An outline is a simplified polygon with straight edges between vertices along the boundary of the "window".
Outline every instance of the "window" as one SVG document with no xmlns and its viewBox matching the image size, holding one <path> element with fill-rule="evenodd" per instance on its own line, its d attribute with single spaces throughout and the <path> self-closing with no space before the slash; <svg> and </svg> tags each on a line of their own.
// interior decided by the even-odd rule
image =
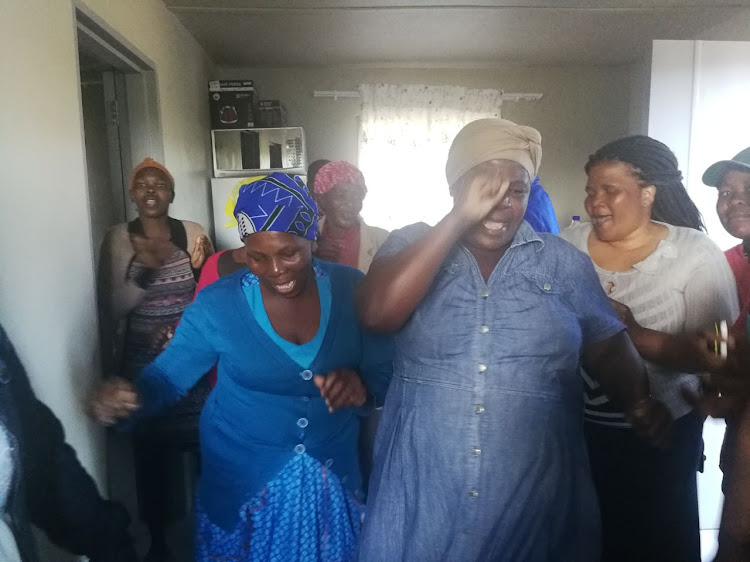
<svg viewBox="0 0 750 562">
<path fill-rule="evenodd" d="M 362 214 L 368 223 L 390 230 L 421 221 L 434 225 L 451 209 L 452 203 L 445 177 L 445 165 L 451 142 L 460 129 L 466 124 L 479 118 L 500 117 L 502 91 L 445 86 L 365 84 L 359 87 L 362 103 L 359 137 L 359 165 L 369 187 Z"/>
</svg>

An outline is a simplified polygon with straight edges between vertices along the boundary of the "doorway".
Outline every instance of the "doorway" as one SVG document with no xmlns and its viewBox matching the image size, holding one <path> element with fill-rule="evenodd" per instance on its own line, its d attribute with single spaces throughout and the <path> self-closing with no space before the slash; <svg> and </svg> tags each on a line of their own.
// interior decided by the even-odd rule
<svg viewBox="0 0 750 562">
<path fill-rule="evenodd" d="M 129 153 L 127 120 L 121 119 L 122 108 L 126 107 L 126 97 L 122 87 L 124 83 L 124 75 L 114 68 L 84 51 L 79 50 L 81 97 L 83 122 L 92 235 L 94 243 L 95 263 L 99 261 L 100 246 L 107 231 L 113 226 L 126 220 L 126 197 L 127 181 L 125 174 L 132 164 Z"/>
<path fill-rule="evenodd" d="M 136 214 L 127 194 L 129 174 L 135 164 L 148 156 L 163 162 L 163 146 L 158 108 L 154 65 L 123 38 L 119 37 L 93 14 L 87 12 L 82 5 L 76 8 L 76 19 L 83 122 L 87 167 L 87 174 L 93 245 L 95 249 L 95 263 L 98 263 L 100 245 L 108 229 L 114 225 L 135 218 Z"/>
<path fill-rule="evenodd" d="M 135 164 L 148 156 L 163 161 L 163 149 L 154 65 L 136 49 L 84 6 L 79 5 L 76 9 L 78 59 L 90 219 L 95 264 L 98 270 L 102 243 L 108 230 L 115 225 L 131 220 L 138 215 L 128 196 L 129 175 Z M 109 498 L 123 503 L 130 513 L 132 524 L 131 528 L 139 550 L 143 550 L 148 534 L 138 517 L 131 437 L 109 431 L 106 442 L 106 491 Z"/>
</svg>

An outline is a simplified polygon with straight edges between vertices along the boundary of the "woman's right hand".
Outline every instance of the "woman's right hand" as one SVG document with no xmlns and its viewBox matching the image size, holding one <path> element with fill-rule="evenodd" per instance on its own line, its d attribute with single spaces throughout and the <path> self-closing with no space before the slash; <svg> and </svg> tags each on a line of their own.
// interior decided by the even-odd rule
<svg viewBox="0 0 750 562">
<path fill-rule="evenodd" d="M 139 235 L 131 235 L 130 239 L 132 247 L 135 253 L 135 260 L 150 269 L 158 269 L 164 264 L 176 247 L 170 240 L 160 239 L 152 239 Z"/>
<path fill-rule="evenodd" d="M 111 426 L 121 419 L 129 417 L 139 408 L 139 397 L 135 388 L 128 380 L 118 377 L 111 377 L 98 384 L 92 394 L 89 405 L 91 416 L 99 423 L 106 426 Z"/>
<path fill-rule="evenodd" d="M 467 228 L 472 226 L 486 217 L 503 199 L 507 192 L 510 182 L 502 178 L 497 169 L 490 168 L 463 180 L 463 186 L 459 187 L 451 214 L 457 217 L 463 226 Z"/>
<path fill-rule="evenodd" d="M 314 253 L 317 258 L 334 263 L 337 263 L 341 252 L 341 246 L 327 237 L 322 237 L 317 243 L 317 247 Z"/>
</svg>

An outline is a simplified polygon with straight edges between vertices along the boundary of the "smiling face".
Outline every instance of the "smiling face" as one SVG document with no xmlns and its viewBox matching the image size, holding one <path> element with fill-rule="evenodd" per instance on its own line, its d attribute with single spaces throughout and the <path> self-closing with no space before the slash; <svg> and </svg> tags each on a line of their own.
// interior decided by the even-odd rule
<svg viewBox="0 0 750 562">
<path fill-rule="evenodd" d="M 325 194 L 318 195 L 318 200 L 321 208 L 326 218 L 327 223 L 339 229 L 348 229 L 359 225 L 359 214 L 362 209 L 363 203 L 366 193 L 366 188 L 364 185 L 347 182 L 337 184 Z"/>
<path fill-rule="evenodd" d="M 750 239 L 750 172 L 736 169 L 729 169 L 724 175 L 718 187 L 717 213 L 724 228 L 734 237 L 743 239 Z"/>
<path fill-rule="evenodd" d="M 608 162 L 604 161 L 589 168 L 584 206 L 591 219 L 595 234 L 600 241 L 615 242 L 623 240 L 637 230 L 650 222 L 655 190 L 654 186 L 642 186 L 631 165 L 620 162 Z"/>
<path fill-rule="evenodd" d="M 523 219 L 528 201 L 530 186 L 530 178 L 527 170 L 515 161 L 507 160 L 492 160 L 474 167 L 465 175 L 461 182 L 464 186 L 468 186 L 473 179 L 480 175 L 484 175 L 495 178 L 498 183 L 509 181 L 509 186 L 505 196 L 499 204 L 493 208 L 487 216 L 464 235 L 463 240 L 464 245 L 470 250 L 477 250 L 483 252 L 494 252 L 503 251 L 509 247 Z"/>
<path fill-rule="evenodd" d="M 167 216 L 170 203 L 174 200 L 174 192 L 172 184 L 166 174 L 157 168 L 143 168 L 134 178 L 130 190 L 131 200 L 135 203 L 140 217 L 157 218 Z"/>
<path fill-rule="evenodd" d="M 262 286 L 269 292 L 287 298 L 293 298 L 298 296 L 303 292 L 310 282 L 313 276 L 312 261 L 312 241 L 284 232 L 264 231 L 251 234 L 245 238 L 245 248 L 246 260 L 249 270 L 258 277 Z"/>
</svg>

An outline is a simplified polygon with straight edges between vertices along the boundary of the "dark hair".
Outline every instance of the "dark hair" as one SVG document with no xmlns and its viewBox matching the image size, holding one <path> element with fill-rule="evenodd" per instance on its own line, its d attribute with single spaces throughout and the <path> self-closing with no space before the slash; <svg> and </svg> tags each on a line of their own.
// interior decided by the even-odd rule
<svg viewBox="0 0 750 562">
<path fill-rule="evenodd" d="M 307 174 L 307 186 L 310 192 L 310 193 L 314 193 L 314 181 L 317 174 L 320 169 L 325 165 L 332 161 L 325 159 L 319 159 L 309 164 Z"/>
<path fill-rule="evenodd" d="M 679 169 L 676 156 L 665 144 L 650 137 L 641 135 L 633 135 L 610 142 L 591 155 L 584 169 L 587 175 L 593 166 L 605 162 L 622 162 L 630 165 L 634 174 L 644 187 L 652 185 L 657 188 L 651 212 L 652 219 L 672 225 L 686 227 L 698 230 L 705 230 L 701 214 L 687 192 L 682 181 L 683 177 Z"/>
</svg>

